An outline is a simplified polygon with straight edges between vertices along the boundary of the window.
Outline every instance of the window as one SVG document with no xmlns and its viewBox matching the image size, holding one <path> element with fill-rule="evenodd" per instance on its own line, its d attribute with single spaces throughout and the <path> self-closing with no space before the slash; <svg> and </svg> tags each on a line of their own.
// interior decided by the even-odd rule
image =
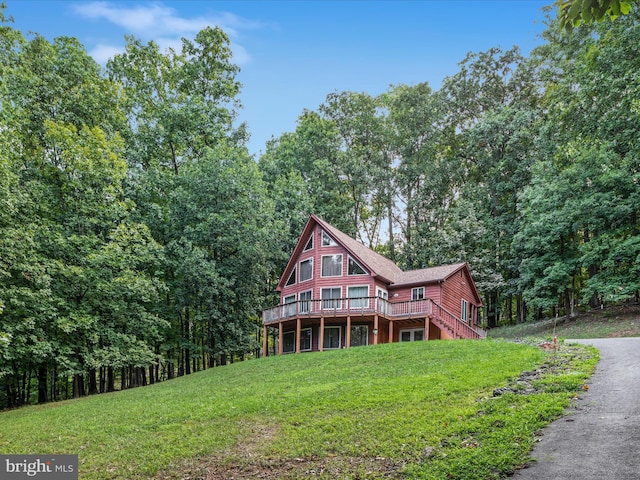
<svg viewBox="0 0 640 480">
<path fill-rule="evenodd" d="M 322 231 L 322 246 L 336 246 L 337 244 L 326 232 Z"/>
<path fill-rule="evenodd" d="M 424 340 L 424 328 L 419 328 L 417 329 L 408 329 L 400 330 L 400 342 L 419 341 Z"/>
<path fill-rule="evenodd" d="M 312 290 L 307 290 L 309 291 L 300 292 L 299 297 L 299 312 L 302 313 L 309 313 L 310 311 L 310 301 L 312 298 Z"/>
<path fill-rule="evenodd" d="M 288 332 L 284 332 L 282 341 L 283 343 L 283 347 L 282 349 L 283 353 L 295 353 L 295 331 L 290 331 Z"/>
<path fill-rule="evenodd" d="M 323 349 L 339 349 L 341 345 L 341 326 L 325 326 L 324 331 Z"/>
<path fill-rule="evenodd" d="M 330 288 L 323 288 L 321 291 L 321 297 L 323 301 L 323 309 L 338 309 L 342 308 L 340 299 L 341 297 L 341 287 L 332 287 Z"/>
<path fill-rule="evenodd" d="M 313 234 L 312 234 L 306 244 L 304 248 L 304 251 L 308 251 L 313 249 Z"/>
<path fill-rule="evenodd" d="M 294 267 L 285 285 L 285 286 L 289 286 L 295 284 L 296 280 L 296 267 Z"/>
<path fill-rule="evenodd" d="M 468 303 L 465 299 L 461 299 L 461 318 L 464 322 L 468 322 Z"/>
<path fill-rule="evenodd" d="M 356 286 L 354 287 L 348 287 L 348 292 L 347 296 L 350 300 L 349 301 L 349 308 L 368 308 L 368 286 Z"/>
<path fill-rule="evenodd" d="M 312 332 L 311 328 L 301 329 L 300 340 L 300 351 L 310 351 L 312 348 Z"/>
<path fill-rule="evenodd" d="M 362 346 L 368 345 L 368 325 L 356 325 L 351 327 L 350 345 L 351 347 Z"/>
<path fill-rule="evenodd" d="M 299 281 L 301 282 L 309 280 L 313 277 L 313 257 L 308 259 L 300 262 L 300 270 Z"/>
<path fill-rule="evenodd" d="M 322 257 L 322 269 L 321 276 L 324 277 L 342 276 L 342 256 L 340 253 L 335 255 L 328 255 Z"/>
<path fill-rule="evenodd" d="M 348 260 L 348 275 L 367 275 L 367 271 L 357 262 L 351 257 L 349 255 Z"/>
<path fill-rule="evenodd" d="M 292 316 L 294 316 L 296 312 L 295 295 L 285 296 L 284 299 L 283 316 L 287 317 Z"/>
<path fill-rule="evenodd" d="M 412 300 L 420 300 L 425 298 L 424 293 L 424 287 L 418 287 L 412 289 Z"/>
</svg>

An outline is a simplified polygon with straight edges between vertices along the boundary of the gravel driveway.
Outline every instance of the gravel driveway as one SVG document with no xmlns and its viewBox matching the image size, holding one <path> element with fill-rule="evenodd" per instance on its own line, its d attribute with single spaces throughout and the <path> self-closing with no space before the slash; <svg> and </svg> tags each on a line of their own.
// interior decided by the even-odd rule
<svg viewBox="0 0 640 480">
<path fill-rule="evenodd" d="M 593 345 L 600 350 L 600 359 L 593 377 L 588 381 L 589 389 L 578 401 L 575 409 L 568 415 L 552 423 L 542 431 L 543 436 L 532 452 L 532 457 L 536 459 L 529 467 L 516 473 L 513 478 L 520 480 L 530 479 L 581 480 L 640 480 L 640 338 L 613 338 L 609 339 L 567 340 L 566 343 L 579 343 Z"/>
</svg>

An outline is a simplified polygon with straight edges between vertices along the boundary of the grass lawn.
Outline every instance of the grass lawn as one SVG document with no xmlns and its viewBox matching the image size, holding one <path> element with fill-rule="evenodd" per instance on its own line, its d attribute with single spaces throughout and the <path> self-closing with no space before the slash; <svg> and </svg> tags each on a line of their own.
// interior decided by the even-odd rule
<svg viewBox="0 0 640 480">
<path fill-rule="evenodd" d="M 489 330 L 489 336 L 493 338 L 519 338 L 534 337 L 551 339 L 554 334 L 559 338 L 570 338 L 574 339 L 624 337 L 635 337 L 640 336 L 640 305 L 632 304 L 609 307 L 602 310 L 593 310 L 581 313 L 576 317 L 567 321 L 564 317 L 557 320 L 551 319 L 535 322 L 529 322 L 516 325 L 502 327 Z"/>
<path fill-rule="evenodd" d="M 490 341 L 443 341 L 390 344 L 335 351 L 275 357 L 238 363 L 147 387 L 0 413 L 0 451 L 4 453 L 79 453 L 80 479 L 189 478 L 371 478 L 478 479 L 501 478 L 525 463 L 537 430 L 561 414 L 592 372 L 598 357 L 594 349 L 566 346 L 551 354 L 529 345 Z M 530 379 L 526 395 L 522 383 L 513 383 L 523 371 L 538 369 L 544 363 L 546 370 Z M 494 397 L 493 390 L 511 384 L 513 391 Z"/>
</svg>

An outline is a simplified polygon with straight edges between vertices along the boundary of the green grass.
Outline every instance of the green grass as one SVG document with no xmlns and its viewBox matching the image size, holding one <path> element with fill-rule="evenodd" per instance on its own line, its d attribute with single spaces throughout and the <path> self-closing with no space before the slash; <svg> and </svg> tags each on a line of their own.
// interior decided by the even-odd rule
<svg viewBox="0 0 640 480">
<path fill-rule="evenodd" d="M 527 345 L 496 341 L 443 341 L 383 345 L 328 352 L 275 357 L 238 363 L 147 387 L 0 413 L 0 450 L 4 453 L 78 453 L 81 479 L 184 478 L 188 476 L 218 478 L 252 478 L 248 472 L 262 472 L 266 478 L 449 478 L 464 479 L 501 478 L 525 462 L 536 431 L 560 414 L 592 371 L 597 358 L 593 351 L 563 346 L 560 352 L 548 353 Z M 543 363 L 556 365 L 559 370 L 536 381 L 541 391 L 534 395 L 507 394 L 493 398 L 492 391 Z"/>
<path fill-rule="evenodd" d="M 551 339 L 554 334 L 559 338 L 583 339 L 588 338 L 635 337 L 640 336 L 640 305 L 622 305 L 581 313 L 567 322 L 563 317 L 555 321 L 553 319 L 535 322 L 529 322 L 516 325 L 502 327 L 489 330 L 488 335 L 493 338 L 519 338 L 534 337 Z"/>
</svg>

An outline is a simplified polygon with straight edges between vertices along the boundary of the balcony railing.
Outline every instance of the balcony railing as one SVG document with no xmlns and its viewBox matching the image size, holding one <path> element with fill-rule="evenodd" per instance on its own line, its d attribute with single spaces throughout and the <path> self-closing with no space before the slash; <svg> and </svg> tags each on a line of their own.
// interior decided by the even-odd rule
<svg viewBox="0 0 640 480">
<path fill-rule="evenodd" d="M 471 338 L 482 338 L 486 336 L 483 331 L 470 325 L 457 317 L 430 299 L 423 299 L 408 301 L 394 302 L 378 297 L 361 297 L 357 298 L 319 299 L 302 300 L 273 307 L 263 311 L 263 324 L 267 325 L 298 317 L 316 317 L 321 316 L 328 317 L 332 316 L 336 317 L 373 315 L 377 314 L 391 319 L 408 318 L 430 315 L 439 323 L 451 331 L 456 337 Z"/>
</svg>

